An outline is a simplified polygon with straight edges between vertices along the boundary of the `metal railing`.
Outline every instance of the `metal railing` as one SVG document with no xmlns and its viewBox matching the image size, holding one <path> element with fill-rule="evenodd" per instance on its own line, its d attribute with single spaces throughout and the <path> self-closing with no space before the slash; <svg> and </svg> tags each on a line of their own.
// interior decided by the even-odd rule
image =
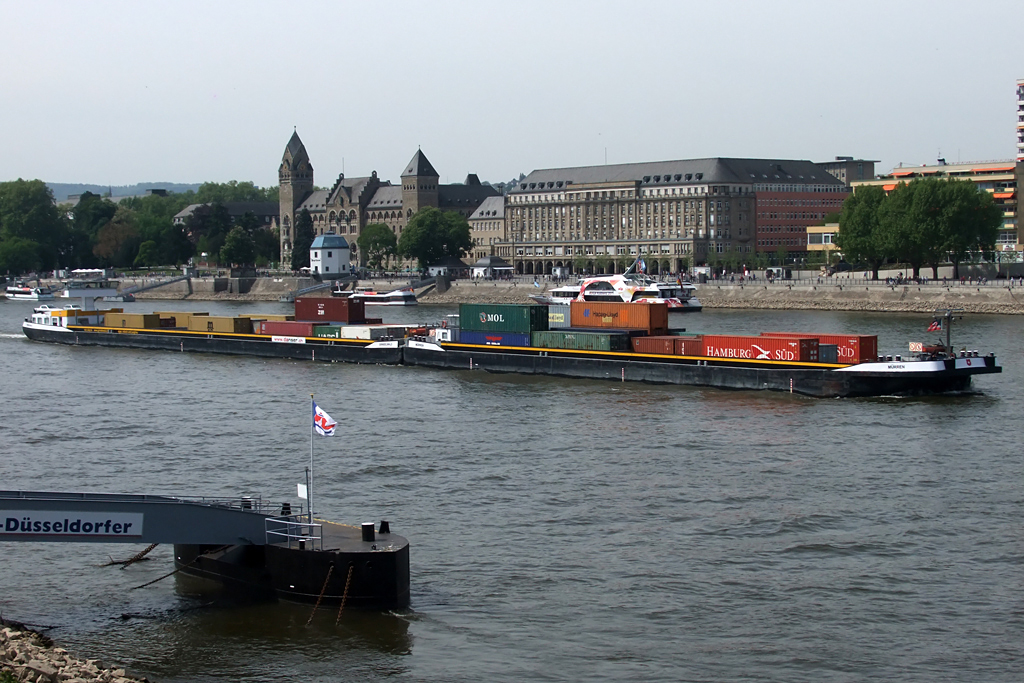
<svg viewBox="0 0 1024 683">
<path fill-rule="evenodd" d="M 269 517 L 265 519 L 266 535 L 266 544 L 283 545 L 288 548 L 319 550 L 323 550 L 322 529 L 322 524 L 302 521 L 302 515 L 291 515 L 278 517 Z"/>
</svg>

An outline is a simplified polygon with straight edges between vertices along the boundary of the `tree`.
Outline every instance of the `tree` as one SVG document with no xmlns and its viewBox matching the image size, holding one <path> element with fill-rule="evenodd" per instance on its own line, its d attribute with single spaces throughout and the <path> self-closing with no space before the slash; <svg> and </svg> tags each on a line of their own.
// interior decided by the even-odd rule
<svg viewBox="0 0 1024 683">
<path fill-rule="evenodd" d="M 0 242 L 0 272 L 11 274 L 19 274 L 36 271 L 40 268 L 39 246 L 37 242 L 19 237 L 13 237 Z"/>
<path fill-rule="evenodd" d="M 426 207 L 417 212 L 410 220 L 398 241 L 398 252 L 401 257 L 417 260 L 420 269 L 425 269 L 429 264 L 442 262 L 450 258 L 461 259 L 473 246 L 468 222 L 465 217 L 454 211 L 443 212 L 433 207 Z"/>
<path fill-rule="evenodd" d="M 135 221 L 134 213 L 127 209 L 120 206 L 111 220 L 98 231 L 96 244 L 93 250 L 94 254 L 106 265 L 117 267 L 127 267 L 133 264 L 140 243 L 139 234 Z"/>
<path fill-rule="evenodd" d="M 198 244 L 201 238 L 205 238 L 205 249 L 199 249 L 200 252 L 206 251 L 211 257 L 217 258 L 228 232 L 233 228 L 230 214 L 225 206 L 219 202 L 208 205 L 203 205 L 196 208 L 186 221 L 185 230 L 190 240 Z"/>
<path fill-rule="evenodd" d="M 266 265 L 270 262 L 275 262 L 280 260 L 280 246 L 279 231 L 267 228 L 259 228 L 252 235 L 258 265 Z"/>
<path fill-rule="evenodd" d="M 248 265 L 253 263 L 255 256 L 255 249 L 252 239 L 243 227 L 235 226 L 228 234 L 220 253 L 220 262 L 225 264 Z"/>
<path fill-rule="evenodd" d="M 226 183 L 220 183 L 208 182 L 201 185 L 195 194 L 196 203 L 253 202 L 278 202 L 279 187 L 259 188 L 249 181 L 237 181 L 233 180 Z"/>
<path fill-rule="evenodd" d="M 887 255 L 911 266 L 913 276 L 917 277 L 922 265 L 929 262 L 935 267 L 942 256 L 942 238 L 939 220 L 941 209 L 941 192 L 946 182 L 932 178 L 913 181 L 909 184 L 900 182 L 888 195 L 879 207 L 879 234 L 882 247 Z"/>
<path fill-rule="evenodd" d="M 873 273 L 873 279 L 878 280 L 878 271 L 886 256 L 882 243 L 879 226 L 879 208 L 886 198 L 885 191 L 880 186 L 862 186 L 851 196 L 845 200 L 841 214 L 839 232 L 835 237 L 835 242 L 849 261 L 863 261 L 869 264 Z"/>
<path fill-rule="evenodd" d="M 145 241 L 140 244 L 138 253 L 133 263 L 134 267 L 147 267 L 160 265 L 160 253 L 156 241 Z"/>
<path fill-rule="evenodd" d="M 295 236 L 291 256 L 291 266 L 293 271 L 310 265 L 309 256 L 310 248 L 314 239 L 314 229 L 311 214 L 307 209 L 303 209 L 295 220 Z"/>
<path fill-rule="evenodd" d="M 942 188 L 939 230 L 942 236 L 943 247 L 949 254 L 954 266 L 954 277 L 959 277 L 959 265 L 971 251 L 990 251 L 994 249 L 999 229 L 1002 224 L 1002 211 L 994 202 L 990 194 L 979 190 L 973 182 L 966 180 L 948 180 Z"/>
<path fill-rule="evenodd" d="M 357 244 L 361 253 L 365 256 L 367 264 L 376 269 L 382 269 L 389 259 L 397 254 L 397 239 L 394 232 L 384 224 L 368 224 L 360 234 L 357 240 Z"/>
<path fill-rule="evenodd" d="M 0 183 L 0 240 L 5 241 L 14 238 L 19 238 L 35 242 L 38 246 L 37 253 L 41 268 L 51 268 L 58 264 L 64 246 L 66 227 L 59 215 L 50 190 L 42 180 L 19 180 Z"/>
</svg>

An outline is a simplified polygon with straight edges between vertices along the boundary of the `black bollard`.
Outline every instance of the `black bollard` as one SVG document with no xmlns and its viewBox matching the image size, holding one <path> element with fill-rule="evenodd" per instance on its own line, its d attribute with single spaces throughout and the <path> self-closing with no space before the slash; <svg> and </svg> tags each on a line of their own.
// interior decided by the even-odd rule
<svg viewBox="0 0 1024 683">
<path fill-rule="evenodd" d="M 371 522 L 369 523 L 362 523 L 361 527 L 362 531 L 362 540 L 365 542 L 373 542 L 375 538 L 374 524 Z"/>
<path fill-rule="evenodd" d="M 379 534 L 390 534 L 390 528 L 388 520 L 381 520 L 379 527 Z"/>
</svg>

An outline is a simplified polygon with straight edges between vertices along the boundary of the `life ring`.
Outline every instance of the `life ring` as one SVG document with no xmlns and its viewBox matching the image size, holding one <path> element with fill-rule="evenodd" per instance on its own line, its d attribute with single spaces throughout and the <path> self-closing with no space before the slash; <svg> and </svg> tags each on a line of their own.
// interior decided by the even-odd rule
<svg viewBox="0 0 1024 683">
<path fill-rule="evenodd" d="M 441 328 L 443 329 L 447 328 L 447 320 L 442 320 L 441 323 Z"/>
</svg>

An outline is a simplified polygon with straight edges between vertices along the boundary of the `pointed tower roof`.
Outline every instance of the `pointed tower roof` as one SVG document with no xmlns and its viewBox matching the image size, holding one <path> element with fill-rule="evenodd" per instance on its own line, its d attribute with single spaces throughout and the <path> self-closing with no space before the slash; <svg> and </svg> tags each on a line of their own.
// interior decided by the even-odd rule
<svg viewBox="0 0 1024 683">
<path fill-rule="evenodd" d="M 298 131 L 294 131 L 287 145 L 286 150 L 291 153 L 293 159 L 304 146 L 296 132 Z"/>
<path fill-rule="evenodd" d="M 421 150 L 417 151 L 401 175 L 401 177 L 419 176 L 432 177 L 440 177 Z"/>
</svg>

